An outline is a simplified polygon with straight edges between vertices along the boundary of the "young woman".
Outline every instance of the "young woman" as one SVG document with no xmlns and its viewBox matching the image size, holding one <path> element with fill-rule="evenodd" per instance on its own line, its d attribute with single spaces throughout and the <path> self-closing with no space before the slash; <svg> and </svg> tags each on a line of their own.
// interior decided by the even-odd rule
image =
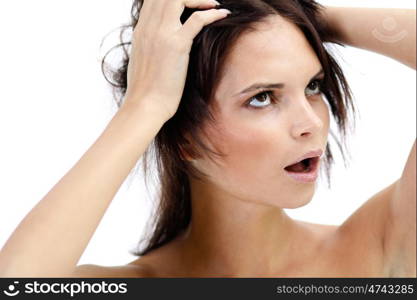
<svg viewBox="0 0 417 300">
<path fill-rule="evenodd" d="M 387 9 L 322 7 L 312 0 L 223 0 L 219 8 L 212 0 L 146 0 L 133 2 L 133 36 L 130 55 L 125 57 L 123 66 L 113 74 L 117 90 L 121 94 L 120 109 L 97 140 L 75 165 L 28 214 L 6 243 L 0 255 L 0 275 L 6 277 L 37 276 L 113 277 L 416 277 L 416 150 L 414 145 L 400 178 L 373 196 L 339 227 L 302 222 L 291 218 L 282 209 L 304 206 L 313 198 L 317 174 L 325 167 L 328 178 L 332 156 L 328 142 L 330 116 L 334 116 L 342 136 L 349 121 L 348 112 L 353 110 L 349 87 L 339 66 L 323 45 L 324 41 L 345 44 L 387 55 L 414 69 L 416 65 L 416 10 L 393 9 L 388 12 L 408 34 L 394 41 L 375 34 L 373 30 L 386 17 Z M 124 266 L 107 267 L 77 263 L 116 192 L 139 158 L 147 158 L 149 144 L 155 148 L 161 185 L 160 204 L 153 233 L 145 248 L 137 252 L 140 258 Z"/>
</svg>

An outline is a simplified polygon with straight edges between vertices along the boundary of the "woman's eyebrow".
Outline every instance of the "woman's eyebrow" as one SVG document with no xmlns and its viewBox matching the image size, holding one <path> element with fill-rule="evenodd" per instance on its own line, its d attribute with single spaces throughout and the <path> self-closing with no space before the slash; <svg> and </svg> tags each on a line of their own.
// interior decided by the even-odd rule
<svg viewBox="0 0 417 300">
<path fill-rule="evenodd" d="M 262 89 L 278 89 L 286 87 L 284 83 L 255 83 L 253 84 L 247 88 L 236 94 L 233 97 L 250 92 L 250 91 Z M 311 80 L 312 80 L 323 74 L 324 74 L 324 72 L 322 68 L 317 74 L 313 76 Z"/>
</svg>

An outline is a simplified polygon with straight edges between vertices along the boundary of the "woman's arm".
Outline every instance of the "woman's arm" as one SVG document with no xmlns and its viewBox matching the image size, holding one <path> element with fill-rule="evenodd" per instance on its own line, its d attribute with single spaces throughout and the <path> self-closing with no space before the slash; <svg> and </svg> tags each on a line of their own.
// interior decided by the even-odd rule
<svg viewBox="0 0 417 300">
<path fill-rule="evenodd" d="M 76 164 L 47 194 L 30 212 L 19 225 L 0 252 L 0 277 L 44 277 L 67 276 L 73 272 L 81 256 L 115 194 L 128 174 L 165 121 L 157 116 L 161 115 L 143 108 L 123 106 L 115 115 L 101 135 Z"/>
<path fill-rule="evenodd" d="M 416 10 L 408 9 L 362 8 L 332 7 L 325 7 L 324 12 L 325 20 L 332 30 L 337 40 L 348 45 L 376 52 L 390 57 L 416 70 Z M 415 277 L 416 271 L 416 143 L 414 143 L 400 178 L 394 184 L 389 187 L 390 191 L 388 198 L 382 196 L 377 208 L 386 207 L 386 213 L 379 213 L 379 217 L 383 220 L 384 227 L 382 241 L 384 256 L 384 262 L 389 269 L 391 276 L 399 277 L 406 276 Z M 374 211 L 366 207 L 361 209 L 363 215 L 371 216 Z M 386 199 L 389 205 L 384 205 Z"/>
<path fill-rule="evenodd" d="M 416 70 L 416 10 L 410 9 L 374 8 L 331 7 L 327 6 L 323 11 L 326 22 L 336 34 L 336 39 L 344 44 L 363 49 L 379 53 L 390 57 Z"/>
<path fill-rule="evenodd" d="M 144 2 L 140 12 L 141 17 L 134 29 L 127 73 L 127 87 L 122 106 L 101 135 L 76 164 L 26 216 L 9 239 L 0 253 L 0 277 L 66 277 L 73 274 L 91 273 L 93 269 L 92 265 L 76 270 L 76 265 L 115 194 L 135 164 L 166 121 L 176 113 L 184 88 L 190 52 L 193 40 L 204 26 L 227 16 L 230 11 L 213 8 L 218 4 L 210 0 L 186 0 L 176 1 L 154 0 Z M 204 9 L 193 12 L 184 24 L 179 26 L 180 16 L 185 7 Z M 153 15 L 166 17 L 163 22 Z"/>
</svg>

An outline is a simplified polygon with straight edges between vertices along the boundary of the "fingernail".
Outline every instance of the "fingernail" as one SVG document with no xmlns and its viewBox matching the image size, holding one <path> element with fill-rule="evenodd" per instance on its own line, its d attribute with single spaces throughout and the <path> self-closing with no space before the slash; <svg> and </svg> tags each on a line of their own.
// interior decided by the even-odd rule
<svg viewBox="0 0 417 300">
<path fill-rule="evenodd" d="M 220 4 L 218 1 L 214 0 L 211 1 L 214 2 L 218 7 Z"/>
<path fill-rule="evenodd" d="M 231 11 L 227 9 L 223 8 L 218 10 L 221 11 L 228 13 L 226 14 L 231 14 Z"/>
</svg>

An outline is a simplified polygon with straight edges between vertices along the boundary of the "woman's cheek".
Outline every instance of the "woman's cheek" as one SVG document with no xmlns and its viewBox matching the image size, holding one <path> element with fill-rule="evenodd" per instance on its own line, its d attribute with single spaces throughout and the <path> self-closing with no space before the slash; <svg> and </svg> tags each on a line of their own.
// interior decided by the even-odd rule
<svg viewBox="0 0 417 300">
<path fill-rule="evenodd" d="M 265 160 L 270 160 L 279 156 L 279 150 L 277 132 L 278 131 L 267 128 L 261 128 L 253 129 L 243 128 L 241 129 L 237 129 L 225 136 L 225 150 L 228 156 L 225 158 L 229 167 L 243 172 L 254 171 L 258 168 L 256 167 Z"/>
</svg>

